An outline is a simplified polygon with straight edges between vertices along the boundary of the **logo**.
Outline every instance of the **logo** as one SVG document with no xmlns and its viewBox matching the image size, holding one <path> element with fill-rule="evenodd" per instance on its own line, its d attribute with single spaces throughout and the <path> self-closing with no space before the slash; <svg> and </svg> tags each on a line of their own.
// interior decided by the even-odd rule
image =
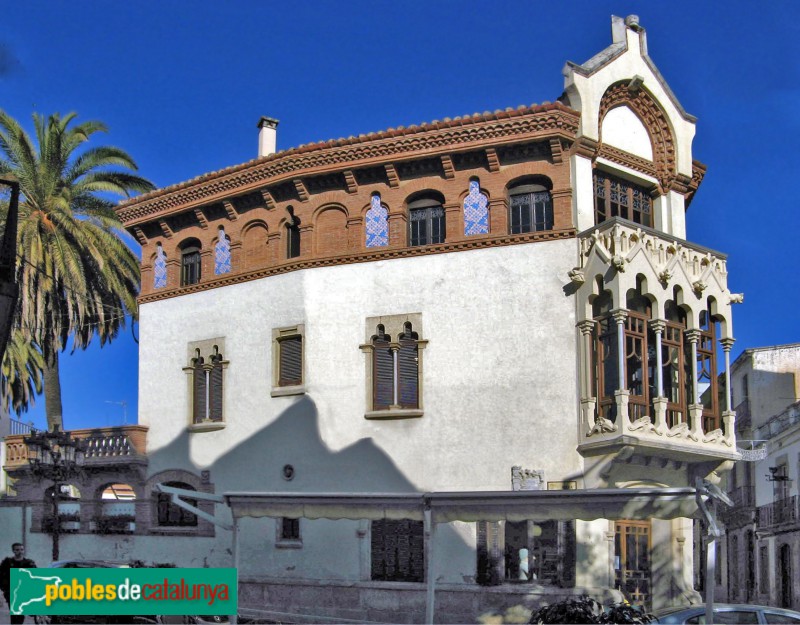
<svg viewBox="0 0 800 625">
<path fill-rule="evenodd" d="M 237 580 L 236 569 L 180 568 L 105 568 L 59 569 L 21 568 L 11 570 L 10 614 L 16 615 L 231 615 L 237 612 Z"/>
</svg>

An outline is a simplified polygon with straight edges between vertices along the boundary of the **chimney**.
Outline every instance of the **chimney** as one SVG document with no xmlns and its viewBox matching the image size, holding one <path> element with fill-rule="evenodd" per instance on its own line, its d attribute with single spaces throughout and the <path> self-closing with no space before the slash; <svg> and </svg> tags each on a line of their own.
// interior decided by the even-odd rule
<svg viewBox="0 0 800 625">
<path fill-rule="evenodd" d="M 279 120 L 267 117 L 261 117 L 257 125 L 259 129 L 258 150 L 258 157 L 268 156 L 276 152 L 276 145 L 277 127 Z"/>
</svg>

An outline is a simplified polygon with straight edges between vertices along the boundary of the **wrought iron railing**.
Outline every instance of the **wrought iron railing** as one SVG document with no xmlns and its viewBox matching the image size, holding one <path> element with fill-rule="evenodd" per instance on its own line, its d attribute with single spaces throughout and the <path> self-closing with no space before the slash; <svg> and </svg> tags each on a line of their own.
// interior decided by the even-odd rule
<svg viewBox="0 0 800 625">
<path fill-rule="evenodd" d="M 784 525 L 795 524 L 798 518 L 797 501 L 797 496 L 791 496 L 757 508 L 757 525 L 759 529 L 766 529 Z"/>
<path fill-rule="evenodd" d="M 735 507 L 751 507 L 755 505 L 755 489 L 751 486 L 742 486 L 729 491 L 728 495 L 733 502 Z"/>
</svg>

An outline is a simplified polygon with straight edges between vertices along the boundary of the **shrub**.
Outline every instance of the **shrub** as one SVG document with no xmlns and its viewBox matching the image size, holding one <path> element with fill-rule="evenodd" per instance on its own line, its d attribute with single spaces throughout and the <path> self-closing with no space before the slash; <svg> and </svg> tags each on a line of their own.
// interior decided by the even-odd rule
<svg viewBox="0 0 800 625">
<path fill-rule="evenodd" d="M 534 612 L 529 622 L 534 625 L 571 623 L 580 624 L 630 624 L 637 625 L 655 622 L 655 617 L 651 614 L 645 613 L 627 603 L 617 603 L 604 610 L 602 605 L 595 600 L 587 596 L 575 597 L 545 606 Z"/>
</svg>

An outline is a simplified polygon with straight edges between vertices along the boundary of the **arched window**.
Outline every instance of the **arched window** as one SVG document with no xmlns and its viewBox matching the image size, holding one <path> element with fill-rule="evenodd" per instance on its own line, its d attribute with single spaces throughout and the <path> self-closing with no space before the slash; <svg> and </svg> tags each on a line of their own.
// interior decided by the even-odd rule
<svg viewBox="0 0 800 625">
<path fill-rule="evenodd" d="M 154 262 L 154 281 L 153 286 L 155 289 L 162 288 L 167 286 L 167 262 L 166 255 L 161 244 L 159 243 L 156 248 L 156 256 Z"/>
<path fill-rule="evenodd" d="M 488 197 L 481 192 L 479 179 L 474 177 L 469 180 L 469 193 L 465 198 L 463 203 L 464 219 L 464 234 L 468 236 L 472 235 L 489 234 Z"/>
<path fill-rule="evenodd" d="M 218 240 L 215 249 L 215 275 L 225 274 L 231 272 L 231 254 L 230 241 L 225 232 L 223 227 L 220 226 Z"/>
<path fill-rule="evenodd" d="M 519 183 L 509 189 L 509 207 L 510 211 L 509 222 L 510 233 L 515 234 L 544 231 L 553 229 L 554 222 L 552 200 L 549 181 L 545 179 L 531 179 Z"/>
<path fill-rule="evenodd" d="M 158 492 L 156 495 L 156 521 L 158 526 L 165 527 L 195 527 L 198 523 L 196 515 L 173 503 L 171 494 Z M 193 491 L 196 489 L 186 483 L 173 481 L 167 482 L 164 485 Z M 188 504 L 197 507 L 197 499 L 184 499 Z"/>
<path fill-rule="evenodd" d="M 301 253 L 301 241 L 299 225 L 299 218 L 294 215 L 293 207 L 289 206 L 287 210 L 289 217 L 286 224 L 287 259 L 299 257 Z"/>
<path fill-rule="evenodd" d="M 372 337 L 373 357 L 373 410 L 387 410 L 392 408 L 411 409 L 419 408 L 419 379 L 418 334 L 414 332 L 411 323 L 406 323 L 396 342 L 392 342 L 390 337 L 385 332 L 383 325 L 377 326 L 377 333 Z"/>
<path fill-rule="evenodd" d="M 199 283 L 201 276 L 201 256 L 200 252 L 201 248 L 200 243 L 197 239 L 190 239 L 181 244 L 181 286 L 185 286 Z"/>
<path fill-rule="evenodd" d="M 192 423 L 198 423 L 219 422 L 223 420 L 223 370 L 226 363 L 216 344 L 207 359 L 203 356 L 200 349 L 195 350 L 196 356 L 192 359 L 190 368 L 192 375 Z"/>
<path fill-rule="evenodd" d="M 653 224 L 652 213 L 652 202 L 648 191 L 642 187 L 628 181 L 607 174 L 601 171 L 594 171 L 595 225 L 599 224 L 610 218 L 619 217 L 651 228 Z"/>
<path fill-rule="evenodd" d="M 100 495 L 100 504 L 98 512 L 92 522 L 92 530 L 98 533 L 132 533 L 135 529 L 135 505 L 136 495 L 134 490 L 129 484 L 121 483 L 112 483 L 102 488 Z"/>
<path fill-rule="evenodd" d="M 445 212 L 443 207 L 444 199 L 440 194 L 433 192 L 427 192 L 417 196 L 408 204 L 409 214 L 409 245 L 418 246 L 443 243 L 446 237 Z"/>
<path fill-rule="evenodd" d="M 376 193 L 372 195 L 370 208 L 366 214 L 366 227 L 365 231 L 366 241 L 366 247 L 375 247 L 388 245 L 388 211 L 381 203 L 381 198 L 380 194 Z"/>
</svg>

